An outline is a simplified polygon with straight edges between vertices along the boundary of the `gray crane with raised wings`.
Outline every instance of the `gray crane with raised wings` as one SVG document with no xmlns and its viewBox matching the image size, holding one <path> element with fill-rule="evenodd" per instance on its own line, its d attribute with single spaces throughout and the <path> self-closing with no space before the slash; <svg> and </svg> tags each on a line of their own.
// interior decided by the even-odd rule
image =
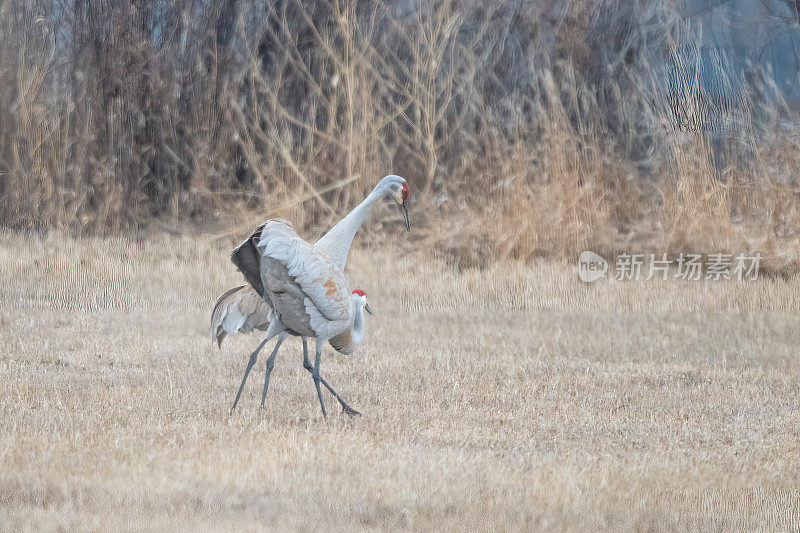
<svg viewBox="0 0 800 533">
<path fill-rule="evenodd" d="M 407 206 L 408 183 L 400 176 L 390 175 L 382 179 L 369 195 L 343 219 L 313 245 L 300 238 L 288 222 L 280 220 L 270 220 L 259 227 L 232 252 L 232 260 L 250 284 L 230 289 L 219 298 L 212 313 L 212 339 L 220 344 L 227 334 L 251 332 L 255 329 L 266 330 L 265 339 L 251 355 L 231 411 L 235 409 L 247 378 L 263 346 L 274 337 L 279 337 L 267 361 L 265 381 L 261 403 L 263 407 L 276 354 L 283 340 L 289 335 L 302 336 L 304 352 L 304 367 L 312 373 L 323 415 L 327 416 L 319 384 L 324 385 L 337 399 L 349 416 L 360 414 L 349 406 L 319 374 L 322 346 L 328 341 L 338 351 L 347 354 L 356 350 L 364 335 L 363 310 L 369 311 L 364 292 L 357 289 L 351 292 L 343 271 L 353 238 L 376 202 L 387 196 L 402 207 L 407 229 L 410 229 Z M 308 356 L 307 340 L 310 336 L 316 338 L 316 358 L 313 367 Z"/>
</svg>

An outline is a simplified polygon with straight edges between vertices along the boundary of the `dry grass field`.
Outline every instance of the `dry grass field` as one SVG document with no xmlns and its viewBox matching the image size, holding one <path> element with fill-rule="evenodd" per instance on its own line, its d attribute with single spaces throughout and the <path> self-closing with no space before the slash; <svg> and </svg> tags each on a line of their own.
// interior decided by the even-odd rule
<svg viewBox="0 0 800 533">
<path fill-rule="evenodd" d="M 353 357 L 324 352 L 322 373 L 364 416 L 352 420 L 338 412 L 332 397 L 326 396 L 332 416 L 322 419 L 310 375 L 301 368 L 300 341 L 289 339 L 279 355 L 264 412 L 259 410 L 263 357 L 248 383 L 238 413 L 228 414 L 248 354 L 257 343 L 255 336 L 232 338 L 217 350 L 206 331 L 215 296 L 241 279 L 226 258 L 232 242 L 207 236 L 154 235 L 144 238 L 73 238 L 58 233 L 42 238 L 0 232 L 0 523 L 8 530 L 74 529 L 337 530 L 454 529 L 797 530 L 800 526 L 800 281 L 796 278 L 743 282 L 603 282 L 584 286 L 567 263 L 498 264 L 486 270 L 457 272 L 441 262 L 390 248 L 354 248 L 347 268 L 353 286 L 366 289 L 376 316 L 368 318 L 366 342 Z"/>
</svg>

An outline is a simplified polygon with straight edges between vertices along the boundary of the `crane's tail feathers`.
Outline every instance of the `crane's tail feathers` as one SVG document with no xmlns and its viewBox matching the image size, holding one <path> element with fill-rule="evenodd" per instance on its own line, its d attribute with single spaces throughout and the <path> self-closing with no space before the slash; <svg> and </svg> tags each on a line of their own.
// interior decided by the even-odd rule
<svg viewBox="0 0 800 533">
<path fill-rule="evenodd" d="M 251 333 L 254 329 L 265 330 L 269 327 L 269 315 L 272 307 L 258 295 L 252 286 L 240 286 L 228 290 L 219 297 L 212 312 L 211 323 L 211 336 L 212 342 L 216 341 L 219 347 L 226 336 L 238 333 Z"/>
</svg>

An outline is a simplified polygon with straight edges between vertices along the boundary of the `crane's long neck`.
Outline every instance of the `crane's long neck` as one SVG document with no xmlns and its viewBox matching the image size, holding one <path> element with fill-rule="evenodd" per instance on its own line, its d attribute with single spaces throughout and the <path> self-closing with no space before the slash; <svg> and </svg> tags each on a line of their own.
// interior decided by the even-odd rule
<svg viewBox="0 0 800 533">
<path fill-rule="evenodd" d="M 364 200 L 314 244 L 317 249 L 325 252 L 339 268 L 344 269 L 350 247 L 355 235 L 375 204 L 384 194 L 380 183 Z"/>
<path fill-rule="evenodd" d="M 353 325 L 351 331 L 351 342 L 357 347 L 363 340 L 365 332 L 364 309 L 363 305 L 357 306 Z"/>
</svg>

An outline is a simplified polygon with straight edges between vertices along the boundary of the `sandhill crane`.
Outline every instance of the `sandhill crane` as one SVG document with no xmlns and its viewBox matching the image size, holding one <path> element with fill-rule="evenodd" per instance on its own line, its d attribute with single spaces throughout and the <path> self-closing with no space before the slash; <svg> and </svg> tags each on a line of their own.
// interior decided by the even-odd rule
<svg viewBox="0 0 800 533">
<path fill-rule="evenodd" d="M 260 296 L 251 285 L 242 285 L 228 290 L 219 296 L 212 312 L 211 323 L 211 334 L 212 342 L 216 341 L 219 347 L 227 335 L 238 333 L 249 333 L 256 329 L 264 331 L 269 327 L 268 317 L 272 306 Z"/>
<path fill-rule="evenodd" d="M 238 333 L 249 333 L 256 329 L 264 331 L 269 327 L 269 314 L 273 308 L 249 285 L 231 288 L 219 297 L 212 313 L 212 342 L 216 341 L 219 347 L 227 335 Z M 356 315 L 353 328 L 340 334 L 329 341 L 332 347 L 341 353 L 348 355 L 354 352 L 364 337 L 365 329 L 363 318 L 363 311 L 372 312 L 366 300 L 366 293 L 360 289 L 356 289 L 352 291 L 356 308 Z M 342 404 L 343 409 L 350 415 L 360 414 L 348 406 L 322 377 L 321 382 Z M 303 367 L 311 373 L 313 369 L 308 357 L 307 338 L 302 336 L 304 357 Z M 261 403 L 263 408 L 270 375 L 267 375 Z M 274 359 L 267 364 L 268 374 L 272 371 Z M 234 409 L 242 390 L 243 384 L 237 394 Z"/>
<path fill-rule="evenodd" d="M 352 294 L 354 309 L 354 318 L 352 327 L 329 340 L 332 347 L 341 353 L 348 355 L 352 353 L 357 349 L 364 337 L 365 331 L 365 324 L 363 312 L 372 313 L 366 299 L 366 293 L 360 289 L 355 289 Z M 279 347 L 288 335 L 299 336 L 295 332 L 287 330 L 279 334 L 273 351 L 267 361 L 264 387 L 262 392 L 261 407 L 263 408 L 269 384 L 271 372 L 274 366 L 274 360 Z M 235 409 L 238 402 L 248 375 L 256 361 L 258 352 L 270 338 L 266 338 L 251 356 L 243 378 L 237 393 L 231 412 Z M 319 380 L 340 403 L 345 413 L 351 416 L 361 415 L 358 411 L 351 408 L 341 397 L 321 376 Z M 303 344 L 303 367 L 313 375 L 313 366 L 310 361 L 308 353 L 307 336 L 301 336 Z"/>
<path fill-rule="evenodd" d="M 268 316 L 271 306 L 263 297 L 263 287 L 258 279 L 255 284 L 239 286 L 228 290 L 219 297 L 212 312 L 211 325 L 212 341 L 216 341 L 220 347 L 223 340 L 227 335 L 238 333 L 249 333 L 256 329 L 265 331 L 269 325 Z M 349 249 L 355 234 L 374 204 L 388 193 L 402 206 L 406 227 L 410 229 L 406 200 L 408 195 L 408 185 L 401 177 L 389 175 L 385 177 L 362 203 L 313 245 L 336 260 L 337 266 L 344 269 Z M 254 267 L 258 260 L 255 249 L 239 251 L 240 256 L 249 255 L 248 259 Z"/>
<path fill-rule="evenodd" d="M 281 343 L 289 334 L 303 337 L 304 349 L 304 367 L 311 370 L 323 415 L 327 416 L 320 389 L 320 382 L 337 398 L 345 412 L 352 416 L 357 414 L 319 375 L 322 345 L 329 341 L 339 350 L 355 349 L 363 336 L 363 320 L 360 335 L 356 328 L 359 303 L 355 299 L 366 295 L 351 292 L 343 272 L 350 246 L 357 231 L 376 202 L 387 195 L 402 207 L 406 228 L 410 229 L 407 206 L 408 184 L 400 176 L 390 175 L 382 179 L 365 200 L 335 226 L 313 246 L 299 237 L 288 221 L 270 220 L 255 230 L 251 236 L 237 247 L 232 254 L 232 260 L 254 289 L 271 307 L 267 314 L 267 331 L 264 340 L 251 355 L 231 412 L 235 409 L 242 390 L 259 352 L 272 337 L 279 337 L 268 360 L 262 399 L 263 405 L 274 360 Z M 316 362 L 312 368 L 307 353 L 307 337 L 316 337 Z M 235 321 L 252 328 L 265 325 L 263 320 L 242 321 L 240 316 Z M 237 289 L 231 289 L 218 300 L 217 308 L 228 297 L 236 293 Z M 219 329 L 213 328 L 219 342 Z"/>
</svg>

